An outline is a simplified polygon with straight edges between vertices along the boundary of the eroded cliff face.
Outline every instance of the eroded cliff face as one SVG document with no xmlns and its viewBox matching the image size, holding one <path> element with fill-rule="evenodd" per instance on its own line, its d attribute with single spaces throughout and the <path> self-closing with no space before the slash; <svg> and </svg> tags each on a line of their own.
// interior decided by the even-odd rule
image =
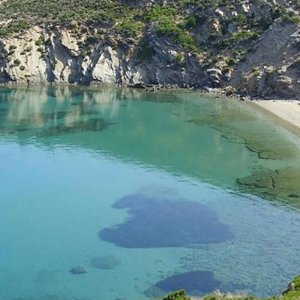
<svg viewBox="0 0 300 300">
<path fill-rule="evenodd" d="M 83 24 L 77 21 L 62 25 L 47 23 L 32 26 L 17 33 L 0 38 L 0 84 L 77 84 L 96 85 L 100 84 L 142 87 L 148 85 L 205 88 L 217 88 L 227 93 L 260 98 L 300 98 L 300 28 L 298 23 L 284 18 L 281 11 L 284 6 L 287 16 L 297 16 L 293 4 L 285 0 L 275 1 L 256 0 L 252 1 L 230 1 L 230 5 L 224 4 L 200 6 L 195 5 L 187 7 L 185 12 L 171 24 L 174 13 L 174 1 L 150 0 L 137 1 L 133 0 L 122 0 L 122 5 L 128 5 L 139 12 L 138 17 L 147 21 L 135 23 L 134 18 L 120 22 L 110 23 L 101 22 L 97 25 Z M 133 36 L 117 30 L 120 24 L 125 28 L 138 24 L 142 28 Z M 9 26 L 14 23 L 13 19 L 1 21 L 8 22 Z"/>
<path fill-rule="evenodd" d="M 270 27 L 262 36 L 255 46 L 255 51 L 249 54 L 244 62 L 236 67 L 235 71 L 230 84 L 238 90 L 242 94 L 254 97 L 271 98 L 300 98 L 300 29 L 297 25 L 278 22 Z"/>
<path fill-rule="evenodd" d="M 90 48 L 89 53 L 84 55 L 80 51 L 78 44 L 83 42 L 86 37 L 82 36 L 81 40 L 77 40 L 67 29 L 57 27 L 56 29 L 42 28 L 37 26 L 25 32 L 22 36 L 2 39 L 0 49 L 2 56 L 0 63 L 0 83 L 9 83 L 44 84 L 52 83 L 75 84 L 100 84 L 133 86 L 146 85 L 174 85 L 183 86 L 190 85 L 194 86 L 205 82 L 205 75 L 202 71 L 200 61 L 194 56 L 186 54 L 184 66 L 178 60 L 178 55 L 181 51 L 180 47 L 154 36 L 149 33 L 147 46 L 149 50 L 140 48 L 132 39 L 124 40 L 117 36 L 112 37 L 108 40 L 101 41 Z M 141 53 L 141 51 L 149 51 L 152 53 Z"/>
</svg>

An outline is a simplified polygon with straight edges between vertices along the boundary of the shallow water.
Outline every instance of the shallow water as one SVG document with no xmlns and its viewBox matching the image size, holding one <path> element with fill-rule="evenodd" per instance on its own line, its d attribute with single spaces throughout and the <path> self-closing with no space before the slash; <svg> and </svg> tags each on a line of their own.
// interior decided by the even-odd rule
<svg viewBox="0 0 300 300">
<path fill-rule="evenodd" d="M 168 290 L 181 285 L 197 295 L 207 291 L 201 284 L 195 289 L 196 281 L 206 282 L 205 286 L 226 291 L 243 291 L 264 296 L 281 292 L 292 277 L 299 273 L 300 219 L 297 177 L 300 172 L 300 160 L 299 139 L 278 126 L 271 120 L 248 104 L 185 91 L 148 93 L 132 90 L 103 90 L 59 88 L 0 89 L 0 299 L 111 300 L 122 299 L 141 300 L 161 295 Z M 75 275 L 69 272 L 73 267 L 81 267 L 87 273 Z M 271 186 L 264 182 L 271 178 Z M 237 179 L 242 179 L 243 185 L 237 183 Z M 261 171 L 267 176 L 262 178 Z M 294 180 L 289 179 L 292 173 Z"/>
</svg>

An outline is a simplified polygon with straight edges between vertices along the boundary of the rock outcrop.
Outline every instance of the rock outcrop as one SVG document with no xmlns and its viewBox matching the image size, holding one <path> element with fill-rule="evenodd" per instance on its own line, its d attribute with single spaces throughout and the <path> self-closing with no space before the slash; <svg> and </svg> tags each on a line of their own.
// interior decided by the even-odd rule
<svg viewBox="0 0 300 300">
<path fill-rule="evenodd" d="M 57 84 L 101 84 L 135 86 L 140 84 L 147 85 L 171 85 L 184 86 L 188 84 L 193 86 L 205 83 L 205 76 L 200 63 L 195 56 L 186 54 L 184 66 L 176 59 L 181 50 L 176 44 L 171 45 L 166 41 L 149 33 L 148 38 L 152 53 L 150 57 L 141 58 L 139 54 L 140 47 L 129 40 L 124 42 L 117 36 L 100 42 L 94 46 L 89 54 L 83 55 L 79 50 L 78 41 L 65 28 L 46 29 L 37 26 L 25 32 L 21 37 L 10 37 L 1 41 L 2 60 L 0 62 L 0 83 L 44 84 L 48 83 Z"/>
<path fill-rule="evenodd" d="M 172 293 L 163 298 L 162 300 L 296 300 L 300 299 L 300 276 L 295 277 L 289 284 L 287 288 L 282 295 L 265 298 L 261 298 L 247 295 L 240 294 L 224 293 L 217 291 L 214 293 L 200 298 L 198 297 L 189 297 L 184 290 L 180 290 Z"/>
<path fill-rule="evenodd" d="M 129 17 L 116 15 L 115 20 L 94 22 L 93 20 L 83 22 L 78 19 L 63 21 L 52 20 L 42 21 L 43 17 L 34 13 L 29 19 L 32 23 L 24 23 L 12 14 L 12 18 L 0 16 L 0 23 L 3 27 L 0 31 L 0 84 L 74 84 L 97 85 L 102 84 L 141 87 L 150 85 L 204 88 L 218 88 L 230 94 L 234 93 L 259 98 L 300 98 L 300 33 L 298 5 L 287 0 L 265 1 L 267 0 L 241 1 L 232 0 L 226 5 L 219 1 L 185 5 L 180 2 L 156 0 L 107 0 L 106 4 L 110 3 L 120 9 L 127 8 L 127 12 L 134 11 Z M 1 1 L 0 6 L 9 13 L 11 9 L 9 2 Z"/>
<path fill-rule="evenodd" d="M 288 24 L 280 22 L 274 24 L 265 32 L 256 45 L 254 51 L 247 57 L 245 62 L 237 68 L 230 83 L 242 93 L 265 98 L 272 98 L 276 97 L 285 98 L 300 98 L 300 83 L 299 79 L 300 69 L 300 28 L 295 24 Z"/>
</svg>

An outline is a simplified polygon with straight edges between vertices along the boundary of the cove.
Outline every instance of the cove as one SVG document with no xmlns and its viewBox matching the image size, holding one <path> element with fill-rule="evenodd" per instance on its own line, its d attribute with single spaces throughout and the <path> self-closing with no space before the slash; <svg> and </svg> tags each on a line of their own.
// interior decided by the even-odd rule
<svg viewBox="0 0 300 300">
<path fill-rule="evenodd" d="M 153 93 L 135 90 L 58 87 L 0 88 L 0 299 L 52 299 L 61 300 L 82 299 L 108 299 L 148 300 L 159 290 L 159 294 L 174 287 L 181 273 L 179 284 L 194 283 L 190 288 L 200 295 L 203 290 L 197 279 L 206 279 L 207 285 L 225 291 L 238 291 L 264 296 L 279 294 L 300 270 L 299 257 L 300 247 L 299 180 L 300 168 L 299 139 L 280 127 L 265 115 L 247 104 L 226 98 L 218 98 L 189 91 L 164 91 Z M 68 272 L 77 267 L 87 272 L 78 275 Z"/>
</svg>

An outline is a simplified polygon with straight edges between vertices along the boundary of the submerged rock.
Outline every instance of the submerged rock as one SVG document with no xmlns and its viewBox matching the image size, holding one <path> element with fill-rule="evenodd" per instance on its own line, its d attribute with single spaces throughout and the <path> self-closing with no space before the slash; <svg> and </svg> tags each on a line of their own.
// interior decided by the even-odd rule
<svg viewBox="0 0 300 300">
<path fill-rule="evenodd" d="M 76 275 L 79 275 L 87 273 L 87 272 L 83 267 L 79 266 L 76 266 L 72 268 L 69 270 L 69 273 Z"/>
<path fill-rule="evenodd" d="M 156 297 L 177 290 L 184 289 L 189 295 L 200 296 L 207 293 L 211 293 L 221 287 L 221 282 L 215 279 L 213 272 L 205 271 L 192 271 L 194 272 L 189 272 L 178 274 L 173 275 L 163 280 L 158 282 L 144 293 L 148 296 L 152 296 Z"/>
<path fill-rule="evenodd" d="M 237 179 L 237 183 L 240 188 L 245 191 L 251 193 L 255 194 L 261 197 L 282 202 L 296 207 L 300 207 L 300 188 L 299 184 L 300 180 L 300 174 L 297 168 L 285 168 L 283 169 L 278 169 L 274 171 L 270 170 L 260 171 L 255 171 L 250 175 L 246 177 Z"/>
<path fill-rule="evenodd" d="M 297 194 L 293 193 L 291 194 L 287 197 L 294 198 L 300 198 L 300 196 Z"/>
<path fill-rule="evenodd" d="M 96 257 L 91 261 L 91 265 L 96 268 L 106 270 L 114 269 L 116 266 L 120 265 L 120 263 L 119 259 L 114 256 L 110 255 L 105 256 Z"/>
<path fill-rule="evenodd" d="M 273 184 L 273 180 L 270 174 L 263 172 L 259 173 L 257 173 L 244 178 L 238 179 L 237 178 L 237 183 L 240 185 L 256 188 L 258 189 L 263 188 L 269 188 L 271 189 Z"/>
<path fill-rule="evenodd" d="M 113 207 L 119 209 L 127 209 L 130 216 L 124 223 L 111 228 L 105 228 L 99 232 L 99 237 L 104 240 L 113 243 L 118 246 L 128 248 L 184 247 L 188 247 L 197 244 L 220 243 L 232 238 L 232 234 L 228 227 L 220 222 L 216 213 L 200 203 L 188 201 L 184 199 L 167 200 L 165 199 L 149 198 L 140 194 L 125 197 L 116 202 Z"/>
</svg>

